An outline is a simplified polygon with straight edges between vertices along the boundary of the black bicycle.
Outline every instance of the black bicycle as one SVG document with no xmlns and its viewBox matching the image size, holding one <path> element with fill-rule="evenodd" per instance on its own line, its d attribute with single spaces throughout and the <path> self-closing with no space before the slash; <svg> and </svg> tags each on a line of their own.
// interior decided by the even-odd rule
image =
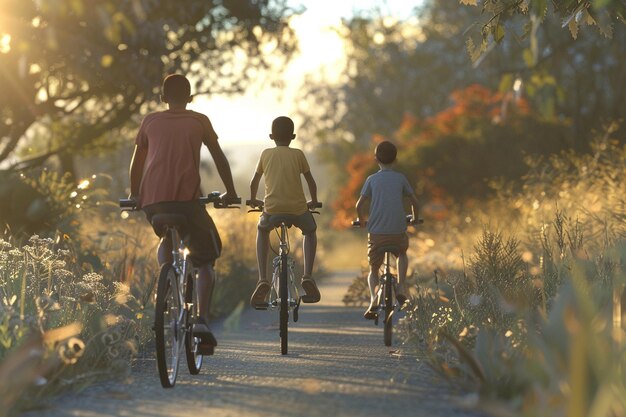
<svg viewBox="0 0 626 417">
<path fill-rule="evenodd" d="M 192 327 L 199 317 L 197 292 L 195 282 L 197 273 L 188 257 L 189 252 L 187 247 L 188 237 L 184 227 L 187 221 L 184 215 L 176 213 L 163 213 L 152 216 L 152 223 L 155 228 L 164 230 L 172 243 L 172 262 L 162 265 L 158 279 L 155 308 L 155 320 L 154 324 L 157 366 L 161 384 L 165 388 L 174 387 L 178 374 L 180 357 L 184 348 L 187 363 L 190 374 L 195 375 L 199 373 L 203 363 L 203 355 L 198 350 L 203 341 L 192 334 Z M 213 204 L 215 208 L 237 208 L 233 204 L 240 204 L 241 200 L 222 201 L 219 192 L 213 192 L 198 200 L 203 204 Z M 122 211 L 137 211 L 136 201 L 130 199 L 120 199 L 119 203 Z M 211 346 L 207 351 L 213 354 Z"/>
<path fill-rule="evenodd" d="M 384 261 L 381 268 L 382 272 L 379 276 L 379 281 L 378 290 L 376 296 L 376 303 L 377 307 L 374 320 L 375 325 L 379 325 L 379 317 L 383 315 L 384 343 L 387 346 L 391 346 L 392 342 L 393 328 L 393 316 L 395 311 L 400 310 L 401 306 L 396 302 L 395 294 L 396 286 L 398 282 L 397 276 L 392 272 L 391 265 L 392 256 L 397 256 L 399 253 L 399 248 L 394 245 L 388 245 L 378 249 L 379 252 L 384 254 Z M 411 225 L 423 224 L 423 219 L 413 220 L 412 215 L 406 215 L 407 223 Z M 353 227 L 360 227 L 361 223 L 357 220 L 352 222 Z"/>
<path fill-rule="evenodd" d="M 299 308 L 302 300 L 295 282 L 294 275 L 295 261 L 290 255 L 290 247 L 288 229 L 293 226 L 293 218 L 296 216 L 286 215 L 277 215 L 272 217 L 271 223 L 279 239 L 278 251 L 272 249 L 277 256 L 273 259 L 273 270 L 271 288 L 268 302 L 266 304 L 253 306 L 256 310 L 279 309 L 279 330 L 281 345 L 281 354 L 286 355 L 288 352 L 288 330 L 289 312 L 293 311 L 293 321 L 297 323 L 299 316 Z M 246 205 L 252 208 L 247 212 L 263 212 L 263 205 L 253 204 L 252 200 L 247 200 Z M 315 208 L 321 208 L 323 203 L 318 203 Z M 316 211 L 310 211 L 315 214 L 320 214 Z"/>
</svg>

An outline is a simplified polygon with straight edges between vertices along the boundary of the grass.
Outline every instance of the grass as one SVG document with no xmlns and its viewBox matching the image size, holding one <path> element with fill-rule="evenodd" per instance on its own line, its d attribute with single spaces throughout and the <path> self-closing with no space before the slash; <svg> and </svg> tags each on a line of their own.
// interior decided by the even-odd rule
<svg viewBox="0 0 626 417">
<path fill-rule="evenodd" d="M 626 413 L 626 393 L 623 369 L 626 353 L 620 309 L 626 275 L 626 201 L 623 192 L 626 182 L 626 147 L 611 140 L 609 132 L 592 145 L 593 152 L 585 156 L 567 153 L 531 163 L 521 190 L 515 191 L 503 184 L 498 184 L 498 198 L 460 214 L 446 224 L 448 234 L 436 229 L 413 239 L 412 258 L 421 260 L 421 264 L 414 265 L 412 305 L 400 325 L 407 345 L 419 350 L 431 366 L 453 383 L 479 392 L 483 405 L 496 415 L 551 416 L 620 416 Z M 434 236 L 441 240 L 430 248 L 424 242 Z M 491 219 L 484 225 L 479 225 L 479 218 Z"/>
</svg>

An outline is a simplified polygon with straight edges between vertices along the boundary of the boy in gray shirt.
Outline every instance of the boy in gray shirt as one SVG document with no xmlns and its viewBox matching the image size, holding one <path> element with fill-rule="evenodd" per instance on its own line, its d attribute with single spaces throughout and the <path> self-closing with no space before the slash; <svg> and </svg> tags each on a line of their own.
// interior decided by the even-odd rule
<svg viewBox="0 0 626 417">
<path fill-rule="evenodd" d="M 375 156 L 380 168 L 378 172 L 367 178 L 356 206 L 359 224 L 363 227 L 367 224 L 368 234 L 368 258 L 370 267 L 368 278 L 371 299 L 370 304 L 364 315 L 367 320 L 376 318 L 377 303 L 375 291 L 379 281 L 379 270 L 383 262 L 384 254 L 378 249 L 384 246 L 396 246 L 398 250 L 397 257 L 398 287 L 396 291 L 396 297 L 401 306 L 407 300 L 405 284 L 408 262 L 407 254 L 408 242 L 406 216 L 404 208 L 404 198 L 409 199 L 411 204 L 413 219 L 418 219 L 418 200 L 413 190 L 404 175 L 393 170 L 390 165 L 396 160 L 397 150 L 394 144 L 388 141 L 383 141 L 375 148 Z M 365 206 L 369 201 L 369 214 L 364 222 Z"/>
</svg>

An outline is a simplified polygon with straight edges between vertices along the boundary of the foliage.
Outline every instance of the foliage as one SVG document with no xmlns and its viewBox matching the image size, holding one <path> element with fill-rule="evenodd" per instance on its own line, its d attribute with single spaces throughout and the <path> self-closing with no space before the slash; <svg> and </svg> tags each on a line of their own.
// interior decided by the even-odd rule
<svg viewBox="0 0 626 417">
<path fill-rule="evenodd" d="M 625 147 L 610 137 L 614 130 L 610 128 L 592 144 L 592 154 L 577 154 L 571 151 L 534 161 L 521 189 L 515 192 L 500 183 L 497 197 L 467 216 L 490 218 L 493 224 L 489 227 L 482 226 L 480 236 L 476 241 L 475 222 L 462 224 L 453 235 L 464 237 L 453 244 L 473 248 L 466 268 L 437 273 L 434 281 L 418 276 L 413 292 L 412 303 L 401 325 L 406 335 L 406 341 L 426 355 L 431 365 L 453 383 L 478 391 L 483 399 L 503 402 L 527 416 L 575 415 L 614 416 L 623 415 L 625 386 L 623 370 L 624 346 L 622 317 L 616 308 L 624 299 L 626 256 L 624 210 Z M 437 266 L 444 271 L 450 266 L 444 263 Z M 421 257 L 412 247 L 413 259 Z M 458 262 L 450 268 L 460 268 Z"/>
<path fill-rule="evenodd" d="M 344 40 L 347 52 L 345 66 L 338 81 L 330 81 L 312 74 L 303 87 L 300 113 L 304 120 L 303 129 L 331 170 L 339 185 L 351 180 L 345 169 L 353 155 L 368 151 L 376 136 L 391 138 L 411 120 L 424 121 L 454 106 L 454 92 L 461 91 L 476 83 L 507 97 L 525 100 L 537 118 L 536 122 L 519 128 L 519 140 L 533 139 L 538 124 L 553 123 L 555 127 L 550 143 L 560 149 L 572 147 L 579 151 L 588 150 L 589 132 L 612 120 L 626 119 L 625 90 L 620 87 L 626 83 L 626 32 L 620 24 L 610 40 L 595 31 L 582 30 L 576 41 L 561 26 L 561 21 L 552 12 L 546 16 L 544 23 L 535 28 L 533 38 L 524 36 L 525 16 L 516 14 L 507 21 L 509 35 L 502 39 L 500 47 L 490 47 L 473 63 L 463 47 L 469 31 L 482 18 L 479 7 L 461 7 L 458 3 L 444 0 L 428 0 L 416 9 L 415 16 L 403 21 L 372 15 L 358 16 L 344 22 L 338 32 Z M 622 129 L 615 135 L 622 143 L 626 137 L 626 130 Z M 450 151 L 443 143 L 441 153 Z M 509 160 L 501 157 L 497 166 Z M 458 164 L 466 163 L 465 158 L 459 158 Z"/>
<path fill-rule="evenodd" d="M 453 92 L 454 105 L 422 121 L 407 115 L 396 135 L 396 140 L 399 150 L 396 168 L 407 175 L 409 179 L 418 189 L 427 211 L 435 211 L 448 204 L 450 198 L 457 202 L 482 198 L 490 194 L 488 180 L 494 177 L 501 177 L 513 182 L 527 171 L 524 154 L 549 154 L 563 147 L 563 130 L 560 124 L 543 121 L 539 115 L 531 110 L 525 100 L 494 92 L 479 85 L 473 85 L 465 89 Z M 335 226 L 345 225 L 353 215 L 353 207 L 366 176 L 376 171 L 375 162 L 369 150 L 354 155 L 345 167 L 350 179 L 341 189 L 335 206 L 336 212 Z M 372 140 L 379 141 L 381 137 L 375 136 Z M 532 137 L 528 137 L 528 131 L 533 131 Z"/>
<path fill-rule="evenodd" d="M 256 2 L 225 1 L 221 2 L 189 1 L 182 7 L 178 1 L 100 1 L 95 3 L 82 0 L 63 0 L 52 2 L 3 0 L 0 5 L 3 12 L 0 18 L 0 83 L 3 93 L 0 99 L 0 160 L 11 169 L 22 169 L 40 164 L 59 154 L 63 172 L 72 172 L 72 156 L 110 147 L 125 136 L 118 131 L 155 98 L 164 74 L 182 71 L 191 77 L 197 94 L 239 92 L 263 69 L 273 68 L 295 50 L 295 40 L 286 20 L 292 13 L 283 0 Z"/>
<path fill-rule="evenodd" d="M 592 1 L 574 0 L 558 0 L 550 2 L 546 0 L 492 0 L 480 2 L 480 8 L 485 20 L 480 26 L 482 40 L 479 46 L 474 46 L 474 42 L 470 39 L 468 43 L 471 55 L 478 55 L 485 52 L 489 46 L 489 42 L 501 42 L 506 34 L 505 26 L 508 21 L 517 16 L 523 16 L 529 22 L 525 30 L 525 35 L 535 36 L 536 29 L 544 20 L 548 14 L 552 14 L 562 21 L 562 27 L 567 27 L 572 37 L 576 40 L 581 25 L 597 26 L 598 31 L 604 36 L 608 38 L 612 37 L 614 30 L 614 22 L 618 21 L 626 25 L 626 6 L 622 0 L 598 0 Z M 460 0 L 461 4 L 479 7 L 479 1 L 476 0 Z"/>
<path fill-rule="evenodd" d="M 16 174 L 4 172 L 0 172 L 0 177 L 3 181 L 0 185 L 0 218 L 2 222 L 1 226 L 10 232 L 14 238 L 20 238 L 34 233 L 51 234 L 58 232 L 62 234 L 73 234 L 77 226 L 77 216 L 84 210 L 96 207 L 108 195 L 104 187 L 107 185 L 106 175 L 94 175 L 89 179 L 83 179 L 77 185 L 68 173 L 61 175 L 54 171 L 44 169 L 39 172 L 32 171 L 27 174 Z"/>
<path fill-rule="evenodd" d="M 34 398 L 72 386 L 81 385 L 100 378 L 124 375 L 129 371 L 130 359 L 145 336 L 146 318 L 140 314 L 140 301 L 133 294 L 128 285 L 92 271 L 88 266 L 81 266 L 72 247 L 66 243 L 33 235 L 25 246 L 17 246 L 5 240 L 0 240 L 0 309 L 2 320 L 0 324 L 0 359 L 10 358 L 6 355 L 17 355 L 22 344 L 29 344 L 38 337 L 47 342 L 34 352 L 41 362 L 41 373 L 35 372 L 31 376 L 38 385 L 30 385 L 20 398 Z M 59 333 L 67 336 L 58 337 Z"/>
</svg>

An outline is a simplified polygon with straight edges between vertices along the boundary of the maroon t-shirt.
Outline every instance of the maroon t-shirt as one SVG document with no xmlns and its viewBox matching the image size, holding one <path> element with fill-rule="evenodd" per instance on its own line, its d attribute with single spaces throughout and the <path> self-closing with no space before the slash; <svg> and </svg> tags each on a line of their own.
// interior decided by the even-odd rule
<svg viewBox="0 0 626 417">
<path fill-rule="evenodd" d="M 218 138 L 208 117 L 202 114 L 189 110 L 169 110 L 149 114 L 143 120 L 135 142 L 138 148 L 148 149 L 139 191 L 139 195 L 142 207 L 161 202 L 170 201 L 188 201 L 197 199 L 200 195 L 200 177 L 199 173 L 200 157 L 200 150 L 203 143 L 207 145 Z"/>
</svg>

